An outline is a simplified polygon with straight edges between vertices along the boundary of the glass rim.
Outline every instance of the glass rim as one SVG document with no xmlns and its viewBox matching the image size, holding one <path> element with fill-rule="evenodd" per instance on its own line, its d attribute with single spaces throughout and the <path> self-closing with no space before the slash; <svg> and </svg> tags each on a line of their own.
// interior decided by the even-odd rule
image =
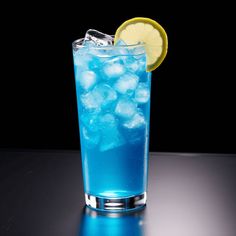
<svg viewBox="0 0 236 236">
<path fill-rule="evenodd" d="M 126 49 L 132 49 L 140 47 L 144 47 L 145 45 L 145 43 L 141 42 L 136 44 L 126 45 L 121 45 L 115 46 L 117 45 L 98 46 L 90 46 L 82 45 L 82 43 L 84 39 L 85 38 L 79 38 L 72 42 L 72 45 L 73 49 L 90 48 L 98 50 L 112 50 L 121 48 Z M 114 38 L 113 35 L 112 37 Z"/>
</svg>

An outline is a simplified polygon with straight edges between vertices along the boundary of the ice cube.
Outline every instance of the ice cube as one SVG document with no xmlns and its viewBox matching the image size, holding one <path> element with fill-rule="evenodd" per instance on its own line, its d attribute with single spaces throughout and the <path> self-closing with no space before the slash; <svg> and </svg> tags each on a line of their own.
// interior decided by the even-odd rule
<svg viewBox="0 0 236 236">
<path fill-rule="evenodd" d="M 127 46 L 127 44 L 122 40 L 118 40 L 115 45 L 113 52 L 113 55 L 130 55 L 131 53 Z"/>
<path fill-rule="evenodd" d="M 98 113 L 96 112 L 84 112 L 80 117 L 82 123 L 87 129 L 91 131 L 96 132 L 99 130 L 98 115 Z"/>
<path fill-rule="evenodd" d="M 139 75 L 144 72 L 146 71 L 146 60 L 145 56 L 141 56 L 140 58 L 137 58 L 129 56 L 125 58 L 124 57 L 125 61 L 124 63 L 125 63 L 129 71 L 130 71 L 138 75 Z"/>
<path fill-rule="evenodd" d="M 127 45 L 123 40 L 119 39 L 115 44 L 115 46 L 126 46 Z"/>
<path fill-rule="evenodd" d="M 145 119 L 143 113 L 140 111 L 134 115 L 131 119 L 127 120 L 123 123 L 123 126 L 129 129 L 134 129 L 139 128 L 143 126 L 145 126 Z"/>
<path fill-rule="evenodd" d="M 89 47 L 96 46 L 95 42 L 92 40 L 85 40 L 84 38 L 83 45 L 84 46 Z"/>
<path fill-rule="evenodd" d="M 99 67 L 100 67 L 102 62 L 101 62 L 100 58 L 97 57 L 91 54 L 89 50 L 87 50 L 85 54 L 81 53 L 81 55 L 78 51 L 74 57 L 75 73 L 76 76 L 79 76 L 79 73 L 81 73 L 81 71 L 90 70 L 95 70 Z"/>
<path fill-rule="evenodd" d="M 142 142 L 142 146 L 145 142 L 145 139 L 147 139 L 147 136 L 145 126 L 141 126 L 141 127 L 134 129 L 126 129 L 126 137 L 128 137 L 128 139 L 127 139 L 129 143 L 134 144 L 140 143 L 141 144 Z"/>
<path fill-rule="evenodd" d="M 93 93 L 94 93 L 96 97 L 101 97 L 102 103 L 101 102 L 102 107 L 106 107 L 110 105 L 117 100 L 117 94 L 115 90 L 110 86 L 106 84 L 100 83 L 102 84 L 99 84 L 94 88 Z"/>
<path fill-rule="evenodd" d="M 125 73 L 125 67 L 122 61 L 119 57 L 115 57 L 117 58 L 110 59 L 104 62 L 103 67 L 102 65 L 102 70 L 104 75 L 104 79 L 107 80 L 108 80 L 119 77 Z"/>
<path fill-rule="evenodd" d="M 98 79 L 98 78 L 97 74 L 93 71 L 85 70 L 87 71 L 77 72 L 79 73 L 76 77 L 76 81 L 78 81 L 79 85 L 83 88 L 81 89 L 87 90 L 91 90 L 95 85 Z"/>
<path fill-rule="evenodd" d="M 144 45 L 140 44 L 136 46 L 132 49 L 132 52 L 135 58 L 138 59 L 142 57 L 146 57 L 145 56 L 146 51 Z"/>
<path fill-rule="evenodd" d="M 80 98 L 82 105 L 85 109 L 98 112 L 100 111 L 101 107 L 100 107 L 103 101 L 103 97 L 99 94 L 98 93 L 94 93 L 93 90 L 89 92 L 81 95 Z"/>
<path fill-rule="evenodd" d="M 92 48 L 92 46 L 89 50 L 89 54 L 90 54 L 96 57 L 100 62 L 101 63 L 107 60 L 107 58 L 111 56 L 111 51 L 113 51 L 108 48 Z M 101 67 L 100 65 L 99 67 Z"/>
<path fill-rule="evenodd" d="M 139 83 L 139 84 L 135 92 L 135 101 L 139 103 L 145 103 L 149 101 L 150 97 L 150 89 L 148 85 L 144 83 Z"/>
<path fill-rule="evenodd" d="M 109 35 L 103 33 L 93 29 L 89 29 L 86 33 L 84 40 L 83 45 L 89 45 L 94 46 L 92 45 L 99 46 L 105 46 L 112 45 L 113 43 L 113 38 Z"/>
<path fill-rule="evenodd" d="M 114 115 L 110 113 L 106 113 L 106 114 L 100 116 L 99 123 L 100 121 L 101 136 L 100 151 L 107 151 L 116 148 L 125 144 L 125 141 L 118 129 L 118 123 Z"/>
<path fill-rule="evenodd" d="M 91 62 L 93 58 L 92 57 L 92 56 L 86 53 L 84 53 L 84 54 L 80 52 L 80 49 L 74 53 L 74 65 L 80 67 L 78 68 L 83 69 L 85 70 L 89 68 L 89 62 Z"/>
<path fill-rule="evenodd" d="M 107 114 L 102 114 L 99 118 L 99 124 L 101 129 L 106 129 L 108 127 L 112 127 L 116 126 L 118 121 L 116 119 L 114 115 L 110 113 L 105 113 Z"/>
<path fill-rule="evenodd" d="M 139 64 L 137 60 L 133 58 L 132 59 L 128 58 L 130 59 L 126 60 L 127 67 L 131 72 L 136 73 L 138 72 L 139 68 Z"/>
<path fill-rule="evenodd" d="M 107 129 L 105 134 L 102 136 L 100 146 L 100 151 L 107 151 L 121 146 L 125 144 L 125 141 L 123 137 L 120 133 L 117 128 L 113 128 L 115 129 Z"/>
<path fill-rule="evenodd" d="M 82 138 L 83 136 L 82 142 L 84 142 L 85 146 L 89 149 L 95 148 L 98 144 L 100 140 L 100 133 L 98 132 L 94 132 L 90 131 L 84 127 L 82 127 Z"/>
<path fill-rule="evenodd" d="M 125 121 L 122 125 L 123 129 L 123 133 L 125 136 L 128 142 L 132 144 L 143 143 L 146 138 L 146 123 L 145 118 L 141 110 L 140 110 L 130 119 Z"/>
<path fill-rule="evenodd" d="M 137 104 L 130 99 L 131 98 L 125 97 L 121 97 L 118 101 L 115 108 L 115 114 L 121 118 L 129 119 L 130 118 L 137 112 Z"/>
<path fill-rule="evenodd" d="M 132 73 L 126 73 L 118 79 L 114 85 L 114 87 L 119 93 L 124 94 L 132 95 L 132 94 L 136 88 L 138 84 L 139 78 L 138 76 Z"/>
<path fill-rule="evenodd" d="M 139 68 L 138 72 L 140 73 L 141 72 L 145 72 L 146 70 L 146 57 L 147 56 L 143 55 L 138 58 L 136 58 L 138 62 L 139 66 Z"/>
<path fill-rule="evenodd" d="M 81 97 L 81 101 L 83 106 L 87 109 L 93 110 L 93 109 L 98 111 L 102 108 L 104 108 L 110 105 L 115 101 L 116 101 L 117 97 L 116 91 L 113 88 L 106 84 L 98 84 L 93 90 L 85 94 L 82 94 Z"/>
</svg>

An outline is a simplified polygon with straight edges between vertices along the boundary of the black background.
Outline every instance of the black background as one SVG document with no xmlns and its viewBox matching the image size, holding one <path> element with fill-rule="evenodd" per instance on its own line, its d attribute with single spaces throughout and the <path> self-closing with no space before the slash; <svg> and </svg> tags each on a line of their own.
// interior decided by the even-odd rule
<svg viewBox="0 0 236 236">
<path fill-rule="evenodd" d="M 151 2 L 126 4 L 118 2 L 102 3 L 83 2 L 63 3 L 58 2 L 54 5 L 33 2 L 24 6 L 22 2 L 8 6 L 1 6 L 1 13 L 0 84 L 0 147 L 9 148 L 56 148 L 79 149 L 79 141 L 71 44 L 73 40 L 84 36 L 87 29 L 94 28 L 109 34 L 114 34 L 117 27 L 127 19 L 137 16 L 143 16 L 155 19 L 166 29 L 169 39 L 169 49 L 167 57 L 161 66 L 153 73 L 152 86 L 151 129 L 150 151 L 213 152 L 219 152 L 232 153 L 236 152 L 235 137 L 236 132 L 235 121 L 235 103 L 236 99 L 234 81 L 235 77 L 233 60 L 233 15 L 229 8 L 216 4 L 207 6 L 201 2 L 175 5 L 171 2 L 151 4 Z"/>
</svg>

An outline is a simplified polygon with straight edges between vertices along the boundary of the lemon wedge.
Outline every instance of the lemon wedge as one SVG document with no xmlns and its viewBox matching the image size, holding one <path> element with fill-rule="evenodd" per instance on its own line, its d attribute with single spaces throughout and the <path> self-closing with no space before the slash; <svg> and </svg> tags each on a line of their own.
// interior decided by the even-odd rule
<svg viewBox="0 0 236 236">
<path fill-rule="evenodd" d="M 114 40 L 115 44 L 118 40 L 122 40 L 128 45 L 133 45 L 139 43 L 144 43 L 145 48 L 147 57 L 147 71 L 152 71 L 156 69 L 163 61 L 166 57 L 168 45 L 168 40 L 167 35 L 165 31 L 161 25 L 155 21 L 149 18 L 136 17 L 131 19 L 124 22 L 116 31 Z"/>
</svg>

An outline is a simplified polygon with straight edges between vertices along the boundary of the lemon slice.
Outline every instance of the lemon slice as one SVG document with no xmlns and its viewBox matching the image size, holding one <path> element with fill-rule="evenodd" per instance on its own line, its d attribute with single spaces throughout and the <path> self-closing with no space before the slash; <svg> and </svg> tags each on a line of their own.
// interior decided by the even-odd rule
<svg viewBox="0 0 236 236">
<path fill-rule="evenodd" d="M 143 42 L 146 50 L 147 60 L 147 71 L 152 71 L 156 69 L 160 65 L 164 59 L 167 53 L 168 43 L 167 35 L 165 31 L 160 24 L 153 20 L 148 18 L 138 17 L 126 21 L 118 28 L 115 34 L 115 40 L 114 38 L 115 44 L 119 40 L 123 40 L 127 45 L 131 45 Z"/>
</svg>

